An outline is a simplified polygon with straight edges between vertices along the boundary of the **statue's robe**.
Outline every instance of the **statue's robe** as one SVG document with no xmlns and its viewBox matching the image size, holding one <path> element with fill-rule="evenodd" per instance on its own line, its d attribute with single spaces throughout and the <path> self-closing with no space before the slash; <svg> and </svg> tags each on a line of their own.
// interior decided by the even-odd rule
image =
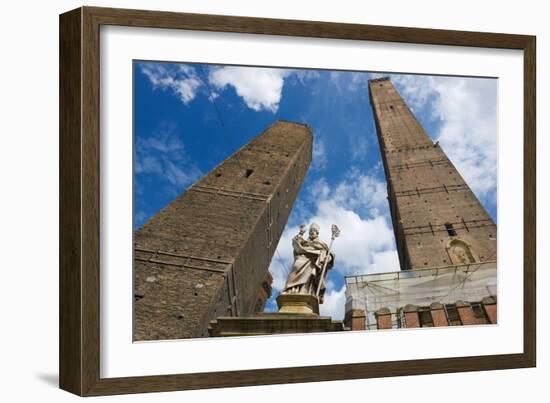
<svg viewBox="0 0 550 403">
<path fill-rule="evenodd" d="M 314 240 L 305 240 L 299 234 L 293 238 L 292 242 L 294 251 L 294 261 L 291 273 L 289 274 L 285 288 L 282 293 L 293 292 L 298 292 L 298 293 L 315 295 L 320 280 L 323 264 L 329 250 L 328 246 L 323 242 L 318 239 Z M 333 266 L 334 262 L 334 255 L 331 251 L 326 269 L 327 273 Z M 319 295 L 321 303 L 325 289 L 323 284 Z"/>
</svg>

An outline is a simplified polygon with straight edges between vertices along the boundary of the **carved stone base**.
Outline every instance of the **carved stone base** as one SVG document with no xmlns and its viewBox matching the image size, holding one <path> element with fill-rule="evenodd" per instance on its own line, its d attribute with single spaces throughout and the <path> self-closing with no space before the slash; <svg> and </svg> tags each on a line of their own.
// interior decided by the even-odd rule
<svg viewBox="0 0 550 403">
<path fill-rule="evenodd" d="M 319 305 L 318 298 L 312 295 L 306 294 L 280 294 L 277 298 L 277 302 L 279 313 L 309 314 L 319 315 Z"/>
<path fill-rule="evenodd" d="M 256 316 L 248 317 L 220 317 L 210 322 L 208 329 L 210 337 L 229 336 L 251 336 L 281 334 L 306 333 L 316 333 L 342 331 L 344 330 L 343 322 L 339 321 L 333 321 L 331 317 L 323 317 L 313 314 L 279 313 L 260 313 Z"/>
</svg>

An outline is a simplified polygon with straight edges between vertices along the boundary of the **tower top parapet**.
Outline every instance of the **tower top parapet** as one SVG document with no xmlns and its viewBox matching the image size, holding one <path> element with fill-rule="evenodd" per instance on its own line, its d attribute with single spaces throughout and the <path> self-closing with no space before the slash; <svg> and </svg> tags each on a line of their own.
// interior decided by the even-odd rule
<svg viewBox="0 0 550 403">
<path fill-rule="evenodd" d="M 386 81 L 390 81 L 390 77 L 388 76 L 384 76 L 386 77 L 382 77 L 368 80 L 369 83 L 374 82 Z"/>
</svg>

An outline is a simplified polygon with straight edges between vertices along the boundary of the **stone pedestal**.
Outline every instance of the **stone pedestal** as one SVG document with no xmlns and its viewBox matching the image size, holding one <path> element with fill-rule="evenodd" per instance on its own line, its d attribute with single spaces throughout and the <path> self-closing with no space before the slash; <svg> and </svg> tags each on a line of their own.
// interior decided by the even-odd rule
<svg viewBox="0 0 550 403">
<path fill-rule="evenodd" d="M 208 329 L 209 335 L 213 337 L 220 336 L 246 336 L 303 333 L 315 333 L 344 331 L 343 321 L 333 321 L 331 317 L 319 316 L 319 304 L 316 296 L 303 294 L 280 294 L 277 299 L 279 312 L 269 313 L 258 313 L 254 316 L 244 317 L 220 317 L 210 322 Z"/>
<path fill-rule="evenodd" d="M 319 307 L 318 298 L 312 295 L 306 294 L 280 294 L 277 298 L 277 302 L 279 313 L 311 314 L 319 315 Z"/>
<path fill-rule="evenodd" d="M 344 331 L 343 321 L 333 321 L 331 317 L 324 317 L 313 314 L 279 313 L 259 313 L 255 316 L 247 317 L 219 317 L 215 320 L 211 321 L 208 329 L 210 337 L 229 336 L 251 336 L 281 334 L 306 333 L 316 333 Z"/>
</svg>

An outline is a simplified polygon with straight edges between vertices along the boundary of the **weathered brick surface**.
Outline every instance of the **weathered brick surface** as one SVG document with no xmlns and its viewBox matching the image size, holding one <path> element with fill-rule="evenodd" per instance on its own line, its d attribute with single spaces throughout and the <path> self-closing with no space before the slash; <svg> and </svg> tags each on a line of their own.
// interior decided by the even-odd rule
<svg viewBox="0 0 550 403">
<path fill-rule="evenodd" d="M 401 270 L 461 264 L 449 249 L 451 240 L 463 241 L 469 246 L 474 262 L 496 260 L 496 226 L 485 210 L 440 146 L 433 143 L 388 78 L 369 81 L 369 91 L 388 187 L 388 196 L 401 268 Z M 451 224 L 456 234 L 450 235 L 444 224 Z"/>
<path fill-rule="evenodd" d="M 457 309 L 462 325 L 472 325 L 477 324 L 477 322 L 474 313 L 470 304 L 471 303 L 461 301 L 457 301 L 456 304 Z"/>
<path fill-rule="evenodd" d="M 413 305 L 407 305 L 403 308 L 404 322 L 404 326 L 407 328 L 416 328 L 420 327 L 420 323 L 418 311 L 418 307 L 417 307 Z"/>
<path fill-rule="evenodd" d="M 434 327 L 439 327 L 448 326 L 448 322 L 443 305 L 439 303 L 432 303 L 430 306 L 431 315 Z"/>
<path fill-rule="evenodd" d="M 266 302 L 270 298 L 272 290 L 272 285 L 273 279 L 270 273 L 267 272 L 261 286 L 258 290 L 256 297 L 256 303 L 254 307 L 254 312 L 263 312 Z"/>
<path fill-rule="evenodd" d="M 375 317 L 376 315 L 377 327 L 379 329 L 391 329 L 392 327 L 392 318 L 391 311 L 387 308 L 381 308 L 376 312 Z"/>
<path fill-rule="evenodd" d="M 496 324 L 497 322 L 497 306 L 496 304 L 492 304 L 490 305 L 486 305 L 484 306 L 488 319 L 491 324 Z"/>
<path fill-rule="evenodd" d="M 494 297 L 487 297 L 482 300 L 482 304 L 486 315 L 487 315 L 488 321 L 492 324 L 496 324 L 497 322 L 497 305 L 496 298 Z"/>
<path fill-rule="evenodd" d="M 345 316 L 344 321 L 345 326 L 351 330 L 366 330 L 366 314 L 364 310 L 360 309 L 354 309 L 348 312 L 347 311 Z"/>
<path fill-rule="evenodd" d="M 304 125 L 279 121 L 250 142 L 183 193 L 143 225 L 134 235 L 134 339 L 139 340 L 169 339 L 206 336 L 209 321 L 219 316 L 249 316 L 264 305 L 270 291 L 270 277 L 267 270 L 291 209 L 311 161 L 312 137 L 310 129 Z"/>
</svg>

